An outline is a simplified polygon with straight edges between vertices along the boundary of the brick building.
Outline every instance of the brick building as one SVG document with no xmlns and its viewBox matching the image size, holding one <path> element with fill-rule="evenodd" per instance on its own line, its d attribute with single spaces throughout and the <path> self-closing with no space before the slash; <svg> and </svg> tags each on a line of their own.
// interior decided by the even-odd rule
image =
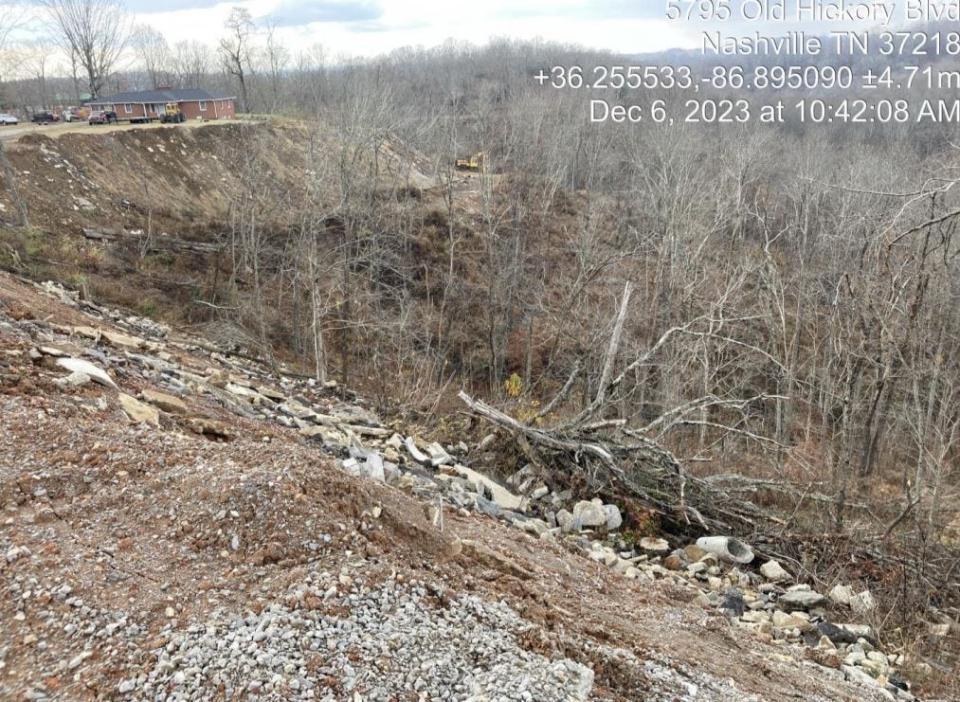
<svg viewBox="0 0 960 702">
<path fill-rule="evenodd" d="M 124 92 L 91 100 L 86 104 L 93 110 L 110 110 L 115 111 L 119 120 L 124 121 L 129 120 L 158 119 L 163 116 L 166 103 L 177 103 L 186 120 L 201 119 L 229 119 L 235 117 L 235 96 L 216 95 L 201 89 L 183 89 L 161 88 L 156 90 Z"/>
</svg>

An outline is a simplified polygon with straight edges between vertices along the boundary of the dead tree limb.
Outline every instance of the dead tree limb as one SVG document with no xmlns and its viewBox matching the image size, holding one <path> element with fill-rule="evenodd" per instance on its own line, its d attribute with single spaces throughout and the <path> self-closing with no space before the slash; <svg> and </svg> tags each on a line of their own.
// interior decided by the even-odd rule
<svg viewBox="0 0 960 702">
<path fill-rule="evenodd" d="M 602 405 L 606 397 L 607 385 L 612 374 L 616 356 L 619 348 L 624 324 L 632 291 L 632 284 L 628 281 L 625 285 L 618 314 L 616 318 L 605 358 L 596 396 L 593 405 Z"/>
</svg>

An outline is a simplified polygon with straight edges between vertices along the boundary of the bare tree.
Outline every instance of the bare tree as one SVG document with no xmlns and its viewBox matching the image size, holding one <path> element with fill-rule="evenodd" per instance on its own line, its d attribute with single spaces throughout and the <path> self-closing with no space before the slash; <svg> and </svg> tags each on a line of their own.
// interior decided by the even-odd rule
<svg viewBox="0 0 960 702">
<path fill-rule="evenodd" d="M 246 8 L 234 7 L 231 12 L 225 24 L 227 35 L 221 39 L 219 48 L 224 67 L 227 73 L 237 79 L 240 89 L 242 110 L 249 113 L 249 104 L 248 81 L 252 72 L 251 41 L 254 25 L 251 14 Z"/>
<path fill-rule="evenodd" d="M 150 87 L 155 89 L 170 84 L 170 68 L 171 59 L 169 46 L 163 35 L 158 31 L 150 26 L 140 25 L 135 28 L 131 37 L 131 45 L 135 49 L 150 80 Z"/>
<path fill-rule="evenodd" d="M 42 0 L 53 23 L 59 32 L 62 45 L 67 53 L 74 57 L 86 73 L 89 92 L 94 97 L 100 95 L 108 77 L 114 70 L 127 43 L 129 34 L 129 20 L 125 9 L 115 0 Z"/>
<path fill-rule="evenodd" d="M 211 51 L 205 44 L 195 41 L 180 41 L 174 47 L 173 63 L 178 85 L 187 88 L 199 88 L 209 73 L 212 62 Z"/>
<path fill-rule="evenodd" d="M 22 64 L 24 70 L 28 71 L 31 78 L 35 83 L 36 87 L 35 101 L 44 109 L 48 108 L 50 103 L 48 85 L 48 78 L 50 74 L 51 56 L 54 52 L 51 46 L 39 42 L 35 42 L 24 48 Z"/>
<path fill-rule="evenodd" d="M 282 44 L 276 35 L 276 27 L 270 23 L 266 28 L 266 60 L 270 83 L 271 111 L 277 111 L 281 106 L 281 98 L 284 74 L 290 61 L 290 52 Z"/>
</svg>

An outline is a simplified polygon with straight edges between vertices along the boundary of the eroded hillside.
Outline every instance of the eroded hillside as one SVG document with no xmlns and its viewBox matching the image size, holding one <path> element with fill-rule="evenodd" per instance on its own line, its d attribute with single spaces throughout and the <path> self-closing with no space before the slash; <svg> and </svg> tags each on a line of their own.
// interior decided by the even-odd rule
<svg viewBox="0 0 960 702">
<path fill-rule="evenodd" d="M 156 229 L 179 233 L 193 225 L 201 228 L 221 221 L 228 214 L 230 193 L 236 189 L 236 180 L 244 175 L 243 154 L 263 145 L 258 154 L 262 166 L 278 184 L 291 189 L 303 177 L 302 131 L 292 125 L 236 123 L 212 124 L 190 129 L 142 129 L 97 134 L 94 128 L 88 133 L 71 133 L 52 139 L 38 133 L 24 136 L 5 146 L 16 176 L 16 188 L 25 203 L 31 225 L 47 229 L 79 232 L 83 227 L 144 229 L 150 216 Z M 0 190 L 0 211 L 5 218 L 13 217 L 17 207 L 7 182 Z"/>
</svg>

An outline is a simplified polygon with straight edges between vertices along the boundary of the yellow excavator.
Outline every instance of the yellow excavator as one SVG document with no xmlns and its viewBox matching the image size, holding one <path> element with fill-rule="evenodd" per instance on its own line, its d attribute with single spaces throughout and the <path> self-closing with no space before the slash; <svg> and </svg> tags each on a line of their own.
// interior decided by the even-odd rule
<svg viewBox="0 0 960 702">
<path fill-rule="evenodd" d="M 485 157 L 483 152 L 478 152 L 468 158 L 464 159 L 457 159 L 455 165 L 458 170 L 465 170 L 475 172 L 483 170 Z"/>
<path fill-rule="evenodd" d="M 183 123 L 185 120 L 185 116 L 176 102 L 170 102 L 165 104 L 164 113 L 161 117 L 161 123 Z"/>
</svg>

